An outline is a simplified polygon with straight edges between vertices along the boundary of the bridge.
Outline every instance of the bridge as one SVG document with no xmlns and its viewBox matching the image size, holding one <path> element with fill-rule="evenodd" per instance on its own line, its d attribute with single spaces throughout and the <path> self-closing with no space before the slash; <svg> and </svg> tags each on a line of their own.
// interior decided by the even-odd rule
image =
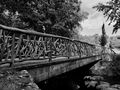
<svg viewBox="0 0 120 90">
<path fill-rule="evenodd" d="M 83 42 L 76 40 L 70 39 L 65 37 L 48 34 L 38 32 L 29 30 L 24 30 L 16 28 L 9 27 L 2 25 L 0 25 L 0 72 L 6 70 L 18 70 L 16 71 L 24 70 L 28 70 L 28 72 L 29 72 L 36 82 L 41 82 L 39 81 L 45 80 L 52 77 L 65 73 L 83 66 L 97 61 L 100 60 L 101 60 L 101 54 L 96 50 L 96 46 L 85 42 Z"/>
</svg>

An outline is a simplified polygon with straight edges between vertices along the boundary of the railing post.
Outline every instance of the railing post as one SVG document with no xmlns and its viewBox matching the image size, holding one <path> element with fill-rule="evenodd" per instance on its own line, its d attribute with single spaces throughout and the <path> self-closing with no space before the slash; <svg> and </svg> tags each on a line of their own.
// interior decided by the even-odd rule
<svg viewBox="0 0 120 90">
<path fill-rule="evenodd" d="M 4 55 L 5 47 L 5 31 L 2 32 L 3 36 L 3 40 L 1 40 L 3 43 L 1 46 L 2 49 L 1 50 L 0 60 L 2 61 Z"/>
<path fill-rule="evenodd" d="M 12 47 L 11 60 L 10 67 L 13 67 L 14 63 L 15 53 L 15 32 L 12 37 Z"/>
<path fill-rule="evenodd" d="M 81 57 L 83 57 L 84 53 L 84 52 L 83 49 L 84 51 L 83 44 L 84 43 L 80 43 L 80 47 Z"/>
<path fill-rule="evenodd" d="M 82 55 L 81 50 L 82 47 L 80 42 L 79 48 L 78 46 L 79 52 L 79 56 L 81 59 Z"/>
<path fill-rule="evenodd" d="M 83 50 L 84 56 L 85 58 L 86 56 L 86 52 L 87 54 L 86 50 L 85 43 L 83 43 L 83 48 L 84 52 Z"/>
<path fill-rule="evenodd" d="M 81 48 L 80 50 L 81 46 L 81 42 L 79 46 L 78 44 L 80 43 L 74 42 L 77 48 L 77 52 L 79 56 L 80 59 L 81 57 Z"/>
<path fill-rule="evenodd" d="M 70 44 L 69 40 L 66 40 L 65 47 L 66 45 L 67 52 L 67 56 L 69 60 L 70 58 L 70 54 L 71 56 L 70 52 L 71 54 L 70 46 L 69 42 Z"/>
<path fill-rule="evenodd" d="M 43 49 L 43 57 L 45 60 L 45 52 L 47 45 L 46 47 L 46 42 L 45 37 L 42 37 Z"/>
<path fill-rule="evenodd" d="M 86 55 L 88 58 L 89 54 L 88 48 L 87 44 L 84 44 L 84 46 L 86 51 Z"/>
<path fill-rule="evenodd" d="M 20 60 L 21 58 L 21 56 L 20 49 L 22 41 L 23 35 L 21 34 L 19 39 L 18 46 L 18 47 L 16 51 L 16 57 L 18 53 L 18 55 L 20 56 L 18 56 Z"/>
<path fill-rule="evenodd" d="M 52 36 L 50 39 L 50 52 L 48 52 L 49 62 L 53 61 L 52 60 Z"/>
</svg>

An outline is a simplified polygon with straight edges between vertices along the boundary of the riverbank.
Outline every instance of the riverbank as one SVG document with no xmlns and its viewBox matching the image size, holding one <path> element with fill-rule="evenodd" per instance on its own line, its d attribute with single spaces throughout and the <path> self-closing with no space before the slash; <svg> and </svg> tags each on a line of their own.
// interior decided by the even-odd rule
<svg viewBox="0 0 120 90">
<path fill-rule="evenodd" d="M 120 79 L 117 78 L 119 77 L 114 78 L 116 77 L 112 78 L 114 77 L 100 76 L 85 76 L 84 78 L 84 82 L 87 89 L 88 90 L 92 89 L 93 90 L 93 89 L 96 90 L 120 90 Z"/>
<path fill-rule="evenodd" d="M 91 74 L 89 76 L 85 76 L 84 79 L 85 86 L 87 87 L 87 90 L 91 90 L 89 89 L 94 88 L 94 90 L 120 90 L 120 66 L 119 68 L 120 64 L 120 55 L 112 55 L 108 57 L 112 57 L 110 61 L 106 59 L 106 57 L 102 59 L 104 60 L 100 62 L 95 65 L 95 67 L 91 68 Z"/>
</svg>

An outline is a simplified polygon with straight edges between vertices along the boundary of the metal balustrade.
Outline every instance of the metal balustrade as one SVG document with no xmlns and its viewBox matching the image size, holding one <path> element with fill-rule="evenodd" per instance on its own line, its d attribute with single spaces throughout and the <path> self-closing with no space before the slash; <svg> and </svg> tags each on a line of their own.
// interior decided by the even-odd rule
<svg viewBox="0 0 120 90">
<path fill-rule="evenodd" d="M 91 44 L 85 43 L 87 42 L 82 42 L 77 40 L 73 40 L 65 37 L 48 34 L 32 31 L 28 30 L 24 30 L 16 28 L 9 27 L 2 25 L 0 25 L 0 63 L 4 63 L 8 62 L 12 64 L 10 65 L 14 65 L 15 62 L 21 62 L 27 60 L 43 60 L 47 59 L 50 61 L 52 61 L 53 58 L 65 57 L 69 59 L 69 58 L 74 57 L 79 57 L 79 58 L 92 56 L 97 55 L 96 48 L 96 46 Z"/>
</svg>

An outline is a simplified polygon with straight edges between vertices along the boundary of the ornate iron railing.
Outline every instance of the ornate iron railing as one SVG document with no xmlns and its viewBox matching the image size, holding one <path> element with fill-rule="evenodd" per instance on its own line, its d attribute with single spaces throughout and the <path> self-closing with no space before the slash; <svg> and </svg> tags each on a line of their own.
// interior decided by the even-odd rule
<svg viewBox="0 0 120 90">
<path fill-rule="evenodd" d="M 27 30 L 23 30 L 16 28 L 9 27 L 2 25 L 0 25 L 0 62 L 5 63 L 5 62 L 9 62 L 12 64 L 13 64 L 18 61 L 30 60 L 34 60 L 49 59 L 50 61 L 54 58 L 63 57 L 71 58 L 72 57 L 81 57 L 79 58 L 86 57 L 96 55 L 95 48 L 95 46 L 91 44 L 88 44 L 88 43 L 75 40 L 71 40 L 71 39 L 59 36 L 48 34 L 46 34 L 38 32 Z"/>
</svg>

